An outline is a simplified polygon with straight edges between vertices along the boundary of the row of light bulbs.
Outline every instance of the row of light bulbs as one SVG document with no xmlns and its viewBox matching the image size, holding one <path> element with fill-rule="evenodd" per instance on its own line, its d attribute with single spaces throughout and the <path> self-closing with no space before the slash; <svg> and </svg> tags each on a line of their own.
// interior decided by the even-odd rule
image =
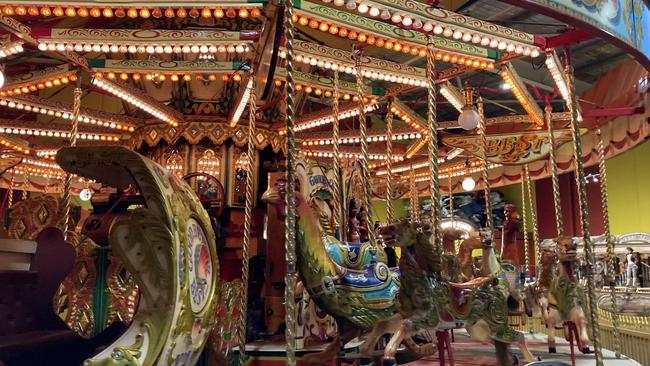
<svg viewBox="0 0 650 366">
<path fill-rule="evenodd" d="M 252 77 L 250 77 L 243 92 L 243 94 L 240 100 L 234 111 L 230 122 L 230 126 L 233 127 L 237 124 L 247 106 L 248 106 L 251 94 L 253 88 L 254 82 Z M 254 109 L 253 111 L 249 111 L 249 113 L 255 113 Z"/>
<path fill-rule="evenodd" d="M 72 81 L 73 82 L 77 80 L 77 77 L 75 73 L 70 73 L 70 74 L 58 77 L 52 78 L 48 80 L 14 87 L 15 86 L 6 86 L 6 90 L 0 90 L 0 97 L 16 95 L 33 92 L 44 89 L 58 86 L 65 85 Z"/>
<path fill-rule="evenodd" d="M 27 158 L 23 158 L 22 162 L 40 167 L 55 169 L 60 169 L 60 166 L 56 163 L 52 163 L 52 162 L 33 159 Z"/>
<path fill-rule="evenodd" d="M 397 141 L 418 139 L 423 136 L 419 133 L 396 133 L 392 135 L 392 140 Z M 333 143 L 333 139 L 310 139 L 302 142 L 302 146 L 309 146 L 332 145 Z M 348 138 L 344 137 L 339 139 L 339 143 L 343 144 L 360 143 L 362 138 L 358 137 L 350 137 Z M 387 136 L 383 135 L 377 136 L 368 136 L 367 139 L 368 142 L 380 142 L 387 141 Z"/>
<path fill-rule="evenodd" d="M 547 51 L 547 57 L 545 62 L 548 69 L 551 75 L 560 94 L 565 101 L 566 105 L 570 107 L 571 103 L 569 90 L 568 85 L 565 74 L 562 69 L 561 62 L 557 54 L 554 50 Z M 577 119 L 579 123 L 583 121 L 582 113 L 580 113 L 580 109 L 578 109 Z"/>
<path fill-rule="evenodd" d="M 333 4 L 340 7 L 345 5 L 348 10 L 356 10 L 362 14 L 367 14 L 371 17 L 376 17 L 405 27 L 414 29 L 443 36 L 447 38 L 458 40 L 508 52 L 513 52 L 520 55 L 535 57 L 539 56 L 540 52 L 538 48 L 520 44 L 502 39 L 492 36 L 485 36 L 480 34 L 453 28 L 449 26 L 432 22 L 425 19 L 425 21 L 415 17 L 394 11 L 374 5 L 371 6 L 361 1 L 358 5 L 356 0 L 321 0 L 326 3 L 334 2 Z"/>
<path fill-rule="evenodd" d="M 304 84 L 296 83 L 294 87 L 296 91 L 304 91 L 305 93 L 312 94 L 312 93 L 317 96 L 324 96 L 329 98 L 333 96 L 333 89 L 321 87 L 315 87 L 310 85 Z M 350 100 L 357 102 L 359 101 L 359 97 L 356 95 L 352 95 L 348 93 L 340 94 L 340 98 L 347 101 Z M 377 103 L 377 98 L 373 98 L 363 97 L 364 103 Z M 284 80 L 279 78 L 274 80 L 274 84 L 279 87 L 283 84 Z"/>
<path fill-rule="evenodd" d="M 13 55 L 20 53 L 24 51 L 23 44 L 22 42 L 12 42 L 2 45 L 0 48 L 0 58 L 4 58 Z"/>
<path fill-rule="evenodd" d="M 0 145 L 1 145 L 12 150 L 14 150 L 24 154 L 29 154 L 30 152 L 29 148 L 16 144 L 13 142 L 7 139 L 0 137 Z"/>
<path fill-rule="evenodd" d="M 39 7 L 33 6 L 28 7 L 21 5 L 14 7 L 7 5 L 2 8 L 2 13 L 9 16 L 16 15 L 23 16 L 27 15 L 34 16 L 40 15 L 45 17 L 54 16 L 59 17 L 64 16 L 73 17 L 77 16 L 82 17 L 92 17 L 97 18 L 101 17 L 110 18 L 114 17 L 121 18 L 127 17 L 132 18 L 164 18 L 173 18 L 177 17 L 182 18 L 188 17 L 195 18 L 209 18 L 213 17 L 219 19 L 226 17 L 229 18 L 246 18 L 251 17 L 256 18 L 261 15 L 261 11 L 256 8 L 249 9 L 245 8 L 236 9 L 232 8 L 223 9 L 206 7 L 200 10 L 194 6 L 189 11 L 185 8 L 174 9 L 170 7 L 164 10 L 160 8 L 133 8 L 91 7 L 92 8 L 71 6 L 64 8 L 59 6 L 55 7 L 43 6 Z"/>
<path fill-rule="evenodd" d="M 414 56 L 426 57 L 427 52 L 426 48 L 413 46 L 409 44 L 390 39 L 386 39 L 379 37 L 337 26 L 324 21 L 319 22 L 318 20 L 309 17 L 305 15 L 297 15 L 293 14 L 293 20 L 301 25 L 306 26 L 341 37 L 381 47 L 398 52 L 409 53 Z M 462 65 L 479 69 L 485 69 L 490 70 L 494 69 L 494 62 L 490 60 L 467 56 L 441 51 L 435 51 L 435 58 L 444 62 Z"/>
<path fill-rule="evenodd" d="M 316 157 L 333 158 L 334 156 L 333 152 L 316 151 L 302 151 L 303 154 L 308 157 Z M 339 157 L 351 159 L 352 158 L 362 158 L 362 153 L 350 153 L 340 152 Z M 371 154 L 367 155 L 369 159 L 374 160 L 385 160 L 388 158 L 386 154 Z M 404 160 L 403 156 L 399 155 L 393 155 L 393 161 L 399 162 Z"/>
<path fill-rule="evenodd" d="M 227 81 L 231 79 L 237 82 L 241 81 L 241 75 L 238 73 L 231 74 L 225 73 L 221 73 L 221 75 L 212 73 L 206 74 L 196 74 L 196 75 L 180 73 L 138 73 L 116 72 L 111 71 L 107 72 L 99 72 L 95 73 L 96 76 L 103 77 L 112 80 L 120 79 L 126 81 L 130 78 L 136 81 L 143 79 L 150 81 L 156 81 L 163 82 L 170 79 L 173 83 L 181 80 L 186 81 L 190 81 L 193 79 L 201 81 L 215 81 L 220 78 L 223 81 Z"/>
<path fill-rule="evenodd" d="M 297 62 L 301 62 L 309 65 L 346 73 L 352 75 L 356 75 L 356 68 L 352 65 L 345 65 L 325 59 L 315 55 L 296 53 L 295 60 Z M 362 71 L 362 76 L 375 80 L 379 80 L 415 86 L 426 86 L 426 80 L 422 79 L 409 77 L 382 71 L 369 70 L 364 68 Z M 281 58 L 286 58 L 286 51 L 282 50 L 279 54 Z"/>
<path fill-rule="evenodd" d="M 515 75 L 511 72 L 507 66 L 502 68 L 501 75 L 503 79 L 510 87 L 511 91 L 516 98 L 531 118 L 536 125 L 540 126 L 544 125 L 544 119 L 539 110 L 539 108 L 535 102 L 531 100 L 525 93 L 524 86 L 515 81 Z"/>
<path fill-rule="evenodd" d="M 410 159 L 418 153 L 427 142 L 427 139 L 423 138 L 422 138 L 409 148 L 406 155 L 406 159 Z"/>
<path fill-rule="evenodd" d="M 178 127 L 178 122 L 170 116 L 133 95 L 129 92 L 114 84 L 106 82 L 101 78 L 94 77 L 92 81 L 92 84 L 98 87 L 136 107 L 161 120 L 174 127 Z"/>
<path fill-rule="evenodd" d="M 400 110 L 395 104 L 391 104 L 390 111 L 396 116 L 404 122 L 413 128 L 417 131 L 425 135 L 426 135 L 426 128 L 416 121 L 415 117 L 411 116 L 410 113 Z"/>
<path fill-rule="evenodd" d="M 168 44 L 148 45 L 121 43 L 96 43 L 74 42 L 41 41 L 38 45 L 38 49 L 42 51 L 57 51 L 62 52 L 66 51 L 85 52 L 121 53 L 142 54 L 180 54 L 233 53 L 243 53 L 251 51 L 250 45 L 246 44 L 216 45 L 199 44 L 189 45 L 170 45 Z"/>
<path fill-rule="evenodd" d="M 7 106 L 7 107 L 45 115 L 72 120 L 72 113 L 68 111 L 53 110 L 47 107 L 38 106 L 27 101 L 23 101 L 17 102 L 12 100 L 0 99 L 0 106 Z M 80 114 L 78 120 L 83 123 L 95 125 L 108 128 L 132 132 L 136 129 L 132 126 L 131 126 L 110 121 L 83 115 Z"/>
<path fill-rule="evenodd" d="M 39 176 L 47 179 L 56 178 L 62 178 L 67 174 L 63 170 L 59 169 L 54 169 L 35 167 L 26 166 L 22 165 L 11 169 L 12 174 L 20 174 L 34 176 Z"/>
<path fill-rule="evenodd" d="M 295 125 L 295 131 L 297 132 L 313 128 L 327 124 L 333 123 L 334 117 L 330 115 L 318 118 L 300 123 Z M 340 112 L 338 118 L 340 120 L 341 120 L 357 116 L 359 115 L 359 106 L 353 106 L 348 109 Z M 366 105 L 364 109 L 365 112 L 370 112 L 378 108 L 377 104 L 372 104 L 370 105 Z"/>
<path fill-rule="evenodd" d="M 441 179 L 445 178 L 462 176 L 476 173 L 482 171 L 482 162 L 479 161 L 478 167 L 468 168 L 463 165 L 463 167 L 446 173 L 440 174 L 439 177 Z M 414 180 L 417 182 L 428 182 L 430 179 L 429 174 L 426 174 L 426 176 L 417 178 Z M 488 164 L 488 169 L 493 169 L 501 166 L 501 164 L 493 163 Z M 468 191 L 471 191 L 474 187 L 467 189 L 469 184 L 464 182 L 463 183 L 463 188 Z M 405 177 L 406 179 L 411 177 Z"/>
<path fill-rule="evenodd" d="M 458 90 L 447 82 L 443 82 L 445 83 L 440 84 L 440 89 L 439 87 L 440 92 L 450 104 L 460 112 L 461 112 L 465 104 L 462 96 Z"/>
<path fill-rule="evenodd" d="M 70 138 L 71 134 L 69 131 L 65 131 L 46 129 L 25 128 L 15 127 L 0 127 L 0 133 L 12 134 L 17 135 L 42 136 L 60 138 Z M 115 135 L 108 135 L 89 133 L 78 133 L 77 137 L 84 140 L 107 141 L 116 142 L 120 140 L 120 137 Z"/>
</svg>

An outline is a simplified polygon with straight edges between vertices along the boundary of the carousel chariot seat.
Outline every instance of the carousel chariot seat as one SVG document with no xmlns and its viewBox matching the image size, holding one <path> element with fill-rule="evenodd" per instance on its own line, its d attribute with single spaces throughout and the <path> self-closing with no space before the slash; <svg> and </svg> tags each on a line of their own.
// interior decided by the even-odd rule
<svg viewBox="0 0 650 366">
<path fill-rule="evenodd" d="M 70 330 L 62 320 L 54 313 L 52 299 L 61 282 L 72 268 L 75 258 L 75 249 L 66 243 L 60 230 L 53 228 L 47 228 L 38 235 L 36 250 L 30 270 L 0 270 L 0 365 L 8 366 L 53 365 L 79 365 L 100 346 L 109 342 L 123 331 L 124 325 L 116 325 L 93 339 L 83 339 Z"/>
</svg>

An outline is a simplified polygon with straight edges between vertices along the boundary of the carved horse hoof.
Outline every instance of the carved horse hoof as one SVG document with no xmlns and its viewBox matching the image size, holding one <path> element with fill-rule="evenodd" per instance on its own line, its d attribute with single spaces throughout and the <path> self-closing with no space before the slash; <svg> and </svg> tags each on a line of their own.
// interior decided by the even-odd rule
<svg viewBox="0 0 650 366">
<path fill-rule="evenodd" d="M 519 360 L 517 356 L 515 355 L 511 356 L 513 357 L 512 365 L 519 365 Z"/>
<path fill-rule="evenodd" d="M 396 360 L 393 358 L 386 358 L 382 360 L 382 366 L 396 366 L 397 364 Z"/>
<path fill-rule="evenodd" d="M 557 353 L 556 347 L 549 347 L 548 349 L 548 353 L 553 354 Z"/>
<path fill-rule="evenodd" d="M 589 347 L 582 347 L 584 348 L 580 351 L 584 354 L 588 354 L 592 353 L 592 352 Z"/>
</svg>

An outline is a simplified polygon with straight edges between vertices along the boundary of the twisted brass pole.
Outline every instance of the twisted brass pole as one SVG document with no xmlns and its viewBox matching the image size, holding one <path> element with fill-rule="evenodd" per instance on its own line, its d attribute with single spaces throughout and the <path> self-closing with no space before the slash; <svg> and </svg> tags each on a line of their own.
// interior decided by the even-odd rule
<svg viewBox="0 0 650 366">
<path fill-rule="evenodd" d="M 284 7 L 284 30 L 286 54 L 285 60 L 286 78 L 286 138 L 287 142 L 286 149 L 286 164 L 287 172 L 285 232 L 285 256 L 287 269 L 285 276 L 285 300 L 286 312 L 285 317 L 286 329 L 285 333 L 287 366 L 295 366 L 296 362 L 295 354 L 296 318 L 295 289 L 297 283 L 296 260 L 296 216 L 295 161 L 297 154 L 295 135 L 295 106 L 294 65 L 294 25 L 293 21 L 294 5 L 293 0 L 285 0 Z"/>
<path fill-rule="evenodd" d="M 247 153 L 246 185 L 245 202 L 245 215 L 243 235 L 242 272 L 242 291 L 240 305 L 238 341 L 240 357 L 238 359 L 239 366 L 244 366 L 245 362 L 244 357 L 245 357 L 247 320 L 248 285 L 249 277 L 249 261 L 250 257 L 249 250 L 251 238 L 252 210 L 254 204 L 253 199 L 253 169 L 255 169 L 255 156 L 256 150 L 254 142 L 256 131 L 256 96 L 255 85 L 251 89 L 249 101 L 249 119 L 248 130 Z M 251 80 L 254 80 L 254 75 L 250 74 Z"/>
<path fill-rule="evenodd" d="M 583 238 L 586 267 L 588 302 L 590 321 L 592 328 L 594 349 L 597 366 L 603 366 L 603 358 L 600 341 L 600 330 L 598 320 L 598 313 L 596 303 L 596 295 L 594 286 L 593 275 L 594 258 L 589 226 L 589 216 L 587 203 L 585 173 L 582 158 L 582 150 L 580 129 L 578 125 L 578 106 L 575 93 L 573 70 L 573 66 L 568 66 L 566 70 L 566 79 L 569 91 L 569 98 L 570 118 L 571 122 L 574 146 L 574 156 L 576 164 L 576 169 L 577 191 L 580 205 L 582 234 Z"/>
<path fill-rule="evenodd" d="M 344 238 L 345 227 L 343 223 L 344 220 L 343 207 L 342 186 L 339 141 L 339 73 L 337 69 L 334 72 L 333 98 L 332 102 L 333 114 L 333 159 L 334 181 L 333 193 L 334 199 L 333 205 L 335 210 L 334 215 L 334 231 L 338 230 L 341 239 Z"/>
<path fill-rule="evenodd" d="M 525 257 L 525 273 L 530 276 L 529 244 L 529 240 L 527 228 L 527 210 L 526 197 L 527 193 L 526 186 L 527 179 L 526 178 L 526 170 L 522 166 L 521 179 L 521 186 L 522 208 L 522 213 L 524 241 Z M 503 245 L 502 247 L 502 253 L 503 251 Z"/>
<path fill-rule="evenodd" d="M 371 178 L 368 165 L 369 157 L 365 109 L 363 83 L 363 74 L 360 59 L 361 58 L 360 51 L 354 50 L 353 55 L 355 64 L 357 91 L 359 101 L 359 120 L 360 136 L 361 158 L 360 162 L 364 186 L 364 195 L 363 199 L 366 207 L 367 217 L 367 230 L 371 248 L 377 249 L 376 244 L 375 231 L 370 223 L 373 218 L 373 211 L 371 199 L 372 193 Z"/>
<path fill-rule="evenodd" d="M 71 193 L 72 174 L 66 171 L 64 182 L 62 201 L 63 212 L 61 224 L 61 229 L 67 239 L 70 228 Z M 73 104 L 72 123 L 70 137 L 70 146 L 72 147 L 76 146 L 78 135 L 78 126 L 82 91 L 80 84 L 80 77 L 78 77 L 77 85 L 73 93 L 73 97 L 74 99 Z"/>
<path fill-rule="evenodd" d="M 392 143 L 393 125 L 393 112 L 391 111 L 392 103 L 389 103 L 387 107 L 388 109 L 386 117 L 387 132 L 386 147 L 387 156 L 386 165 L 387 172 L 386 191 L 387 220 L 387 223 L 392 223 L 394 220 L 393 191 L 392 161 L 393 155 Z"/>
<path fill-rule="evenodd" d="M 427 45 L 427 50 L 426 54 L 427 58 L 426 70 L 427 82 L 427 95 L 428 115 L 427 113 L 428 154 L 430 170 L 430 182 L 431 214 L 433 237 L 433 250 L 437 257 L 441 259 L 443 250 L 442 246 L 441 215 L 439 180 L 438 143 L 438 137 L 437 133 L 438 123 L 437 119 L 436 90 L 435 49 L 433 36 L 429 35 Z"/>
<path fill-rule="evenodd" d="M 491 195 L 491 186 L 489 180 L 489 163 L 487 157 L 487 151 L 486 122 L 484 112 L 484 104 L 481 96 L 479 95 L 477 99 L 477 106 L 479 117 L 478 132 L 481 140 L 482 150 L 481 156 L 482 162 L 482 175 L 484 183 L 484 187 L 486 222 L 486 226 L 489 231 L 490 235 L 493 235 L 494 228 L 492 206 L 490 195 Z"/>
<path fill-rule="evenodd" d="M 609 284 L 610 294 L 612 305 L 612 320 L 614 340 L 614 349 L 616 357 L 620 359 L 620 339 L 619 320 L 615 282 L 616 275 L 615 266 L 615 243 L 611 235 L 608 208 L 608 196 L 607 183 L 606 164 L 605 147 L 600 128 L 596 132 L 598 139 L 598 147 L 597 145 L 599 160 L 600 188 L 605 240 L 607 247 L 607 255 L 608 271 L 610 279 Z"/>
<path fill-rule="evenodd" d="M 536 206 L 533 199 L 532 190 L 532 183 L 529 170 L 527 163 L 524 168 L 526 182 L 528 197 L 528 206 L 530 209 L 531 218 L 533 233 L 533 249 L 535 257 L 535 265 L 539 264 L 540 259 L 539 242 L 539 236 L 537 220 L 536 215 Z"/>
<path fill-rule="evenodd" d="M 409 180 L 410 186 L 410 190 L 411 212 L 411 216 L 413 221 L 418 222 L 420 221 L 419 210 L 419 199 L 416 184 L 415 177 L 412 166 L 411 164 L 411 172 Z"/>
<path fill-rule="evenodd" d="M 450 172 L 447 176 L 448 181 L 449 197 L 449 203 L 450 219 L 452 227 L 453 229 L 454 225 L 454 209 L 453 192 L 453 188 L 452 184 L 451 173 Z"/>
<path fill-rule="evenodd" d="M 13 207 L 13 201 L 14 189 L 13 189 L 15 177 L 15 171 L 13 168 L 9 184 L 9 186 L 7 194 L 8 199 L 7 208 L 10 209 Z M 22 174 L 25 176 L 25 173 Z"/>
<path fill-rule="evenodd" d="M 555 214 L 557 233 L 557 237 L 561 237 L 564 236 L 563 216 L 561 208 L 561 198 L 559 184 L 559 177 L 556 153 L 556 145 L 552 122 L 552 109 L 549 103 L 545 108 L 545 116 L 549 138 L 549 161 L 551 168 L 551 173 Z"/>
</svg>

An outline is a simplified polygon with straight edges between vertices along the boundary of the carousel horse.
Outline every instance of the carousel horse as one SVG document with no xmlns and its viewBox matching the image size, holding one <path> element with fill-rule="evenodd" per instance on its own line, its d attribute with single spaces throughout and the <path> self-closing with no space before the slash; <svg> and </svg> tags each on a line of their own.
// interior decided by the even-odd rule
<svg viewBox="0 0 650 366">
<path fill-rule="evenodd" d="M 327 313 L 343 321 L 343 332 L 321 352 L 309 354 L 302 357 L 302 362 L 306 364 L 331 365 L 341 345 L 358 336 L 361 330 L 370 330 L 377 321 L 390 317 L 395 311 L 395 298 L 399 290 L 400 282 L 400 273 L 398 268 L 390 268 L 383 262 L 375 261 L 357 269 L 347 268 L 336 262 L 327 249 L 327 241 L 324 237 L 320 221 L 319 212 L 327 207 L 324 199 L 327 195 L 326 188 L 315 188 L 309 185 L 313 180 L 308 177 L 309 168 L 307 162 L 300 162 L 295 165 L 298 176 L 296 193 L 297 227 L 297 267 L 303 284 L 318 307 Z M 275 206 L 279 210 L 284 211 L 286 182 L 279 181 L 275 186 L 269 188 L 263 195 L 262 200 Z M 406 339 L 404 343 L 410 351 L 421 357 L 430 354 L 430 349 L 418 346 L 412 339 Z"/>
<path fill-rule="evenodd" d="M 381 229 L 382 238 L 387 245 L 401 247 L 400 269 L 403 278 L 396 304 L 398 313 L 389 318 L 378 321 L 361 348 L 362 353 L 368 353 L 385 333 L 393 335 L 384 351 L 384 359 L 393 359 L 398 346 L 403 340 L 422 330 L 443 330 L 465 327 L 470 336 L 479 341 L 495 345 L 500 365 L 511 365 L 513 360 L 509 356 L 508 344 L 513 343 L 517 344 L 526 362 L 533 362 L 535 358 L 527 348 L 524 335 L 509 327 L 507 303 L 506 297 L 494 277 L 479 277 L 467 283 L 458 284 L 439 281 L 439 275 L 441 268 L 440 258 L 436 257 L 433 251 L 429 233 L 414 230 L 413 224 L 404 221 L 397 224 L 389 225 Z"/>
<path fill-rule="evenodd" d="M 555 338 L 554 334 L 555 324 L 549 316 L 548 292 L 555 275 L 557 259 L 557 254 L 555 250 L 552 246 L 547 245 L 540 247 L 540 268 L 539 277 L 536 281 L 526 284 L 524 288 L 525 302 L 526 313 L 529 317 L 538 316 L 543 320 L 547 328 L 549 353 L 556 353 Z"/>
<path fill-rule="evenodd" d="M 517 245 L 516 235 L 519 231 L 519 224 L 521 220 L 521 216 L 517 211 L 515 206 L 511 204 L 506 204 L 504 210 L 505 219 L 502 230 L 502 238 L 500 256 L 502 260 L 506 260 L 516 265 L 520 263 L 519 249 Z"/>
<path fill-rule="evenodd" d="M 461 280 L 468 281 L 481 277 L 496 277 L 505 290 L 508 298 L 508 304 L 511 312 L 515 313 L 524 299 L 523 293 L 519 285 L 519 274 L 515 266 L 509 263 L 500 261 L 496 254 L 491 236 L 487 233 L 483 232 L 481 238 L 473 237 L 464 240 L 460 245 L 458 255 L 460 266 Z M 472 252 L 476 249 L 482 249 L 482 257 L 479 271 L 475 274 Z"/>
<path fill-rule="evenodd" d="M 583 290 L 579 285 L 574 272 L 574 266 L 577 255 L 577 247 L 570 237 L 562 237 L 557 240 L 556 249 L 555 249 L 559 262 L 557 273 L 554 277 L 550 262 L 552 261 L 550 254 L 546 254 L 547 263 L 543 264 L 543 270 L 536 288 L 527 291 L 527 303 L 533 305 L 537 304 L 541 311 L 541 315 L 549 330 L 548 336 L 549 344 L 549 353 L 555 353 L 555 337 L 551 329 L 569 324 L 568 332 L 572 331 L 571 327 L 575 326 L 575 333 L 577 333 L 577 341 L 579 349 L 584 353 L 589 353 L 589 342 L 590 344 L 588 325 L 585 314 L 586 301 Z M 572 334 L 567 334 L 568 339 Z"/>
</svg>

